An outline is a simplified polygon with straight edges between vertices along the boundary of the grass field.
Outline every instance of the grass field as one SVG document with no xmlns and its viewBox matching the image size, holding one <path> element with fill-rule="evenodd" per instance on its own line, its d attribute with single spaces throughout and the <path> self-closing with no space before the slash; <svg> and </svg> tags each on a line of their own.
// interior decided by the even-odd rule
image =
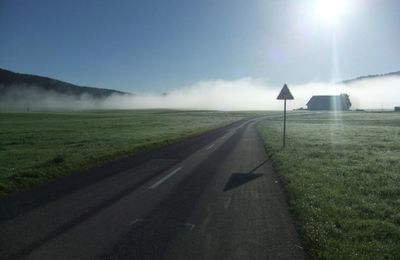
<svg viewBox="0 0 400 260">
<path fill-rule="evenodd" d="M 241 119 L 250 115 L 252 113 L 229 112 L 193 111 L 152 110 L 133 110 L 129 111 L 102 111 L 39 113 L 0 113 L 0 196 L 22 189 L 26 187 L 44 182 L 56 177 L 98 165 L 111 160 L 122 157 L 157 146 L 170 143 Z"/>
<path fill-rule="evenodd" d="M 306 247 L 313 258 L 320 259 L 400 259 L 400 113 L 363 113 L 349 112 L 338 114 L 326 113 L 303 115 L 292 115 L 288 117 L 288 136 L 286 149 L 282 151 L 282 119 L 272 118 L 259 124 L 258 129 L 264 140 L 267 152 L 271 155 L 276 168 L 287 190 L 290 207 L 293 213 Z"/>
</svg>

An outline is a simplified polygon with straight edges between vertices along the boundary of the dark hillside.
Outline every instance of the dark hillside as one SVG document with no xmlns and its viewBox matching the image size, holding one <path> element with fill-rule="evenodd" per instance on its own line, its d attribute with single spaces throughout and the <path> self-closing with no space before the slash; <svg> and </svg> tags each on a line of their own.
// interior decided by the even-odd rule
<svg viewBox="0 0 400 260">
<path fill-rule="evenodd" d="M 377 74 L 373 75 L 363 76 L 353 79 L 345 80 L 339 83 L 343 84 L 347 84 L 356 82 L 357 81 L 370 79 L 386 77 L 391 77 L 396 76 L 400 77 L 400 71 L 396 71 L 398 72 L 394 72 L 383 74 Z"/>
<path fill-rule="evenodd" d="M 85 87 L 79 86 L 51 78 L 33 75 L 16 73 L 8 70 L 0 69 L 0 95 L 10 91 L 22 90 L 26 90 L 28 88 L 35 87 L 35 88 L 45 92 L 50 91 L 60 94 L 71 96 L 79 96 L 84 94 L 92 96 L 94 98 L 104 98 L 109 96 L 113 94 L 127 94 L 127 93 L 119 91 L 109 89 L 105 89 L 89 87 Z"/>
</svg>

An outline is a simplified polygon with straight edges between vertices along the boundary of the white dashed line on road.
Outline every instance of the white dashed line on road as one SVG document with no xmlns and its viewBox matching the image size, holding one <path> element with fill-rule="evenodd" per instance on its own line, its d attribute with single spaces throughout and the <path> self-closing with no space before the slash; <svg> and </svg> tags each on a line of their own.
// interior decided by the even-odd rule
<svg viewBox="0 0 400 260">
<path fill-rule="evenodd" d="M 212 144 L 205 149 L 208 150 L 212 148 L 215 144 Z"/>
<path fill-rule="evenodd" d="M 168 174 L 152 185 L 147 189 L 154 189 L 158 187 L 160 185 L 166 181 L 175 174 L 183 168 L 179 167 L 177 168 Z"/>
<path fill-rule="evenodd" d="M 195 224 L 187 223 L 183 224 L 187 227 L 188 227 L 189 231 L 191 231 L 195 228 Z"/>
<path fill-rule="evenodd" d="M 139 222 L 142 222 L 144 220 L 142 219 L 138 218 L 134 220 L 129 223 L 130 226 L 134 225 Z"/>
</svg>

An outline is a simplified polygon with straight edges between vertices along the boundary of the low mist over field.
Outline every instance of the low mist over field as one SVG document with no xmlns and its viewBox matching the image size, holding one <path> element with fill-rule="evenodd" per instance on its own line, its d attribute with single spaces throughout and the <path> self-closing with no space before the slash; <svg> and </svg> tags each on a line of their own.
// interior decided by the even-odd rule
<svg viewBox="0 0 400 260">
<path fill-rule="evenodd" d="M 125 94 L 113 94 L 107 97 L 96 98 L 88 94 L 70 95 L 49 90 L 44 90 L 33 86 L 12 87 L 7 89 L 0 99 L 0 109 L 15 109 L 19 110 L 36 109 L 143 109 L 159 108 L 180 109 L 204 109 L 227 110 L 272 110 L 281 109 L 282 105 L 276 98 L 282 86 L 273 86 L 260 79 L 243 78 L 235 80 L 216 80 L 202 81 L 190 86 L 179 88 L 165 94 L 151 93 Z M 304 107 L 312 95 L 338 95 L 342 93 L 349 93 L 352 104 L 351 109 L 392 109 L 400 104 L 400 77 L 392 76 L 358 80 L 345 84 L 333 84 L 314 82 L 298 85 L 292 85 L 288 82 L 289 87 L 296 100 L 288 102 L 289 109 Z"/>
<path fill-rule="evenodd" d="M 271 86 L 261 80 L 246 78 L 230 81 L 222 80 L 204 81 L 188 87 L 175 90 L 166 95 L 143 94 L 132 97 L 120 96 L 122 97 L 111 97 L 102 104 L 106 107 L 123 108 L 166 108 L 199 109 L 238 110 L 270 110 L 281 109 L 282 105 L 281 101 L 275 100 L 282 86 Z M 366 79 L 347 84 L 310 83 L 299 85 L 288 85 L 296 99 L 288 103 L 290 108 L 297 108 L 304 107 L 312 95 L 338 95 L 342 93 L 348 93 L 353 104 L 352 109 L 360 108 L 377 109 L 385 108 L 391 109 L 400 102 L 400 77 L 391 77 L 382 79 Z"/>
</svg>

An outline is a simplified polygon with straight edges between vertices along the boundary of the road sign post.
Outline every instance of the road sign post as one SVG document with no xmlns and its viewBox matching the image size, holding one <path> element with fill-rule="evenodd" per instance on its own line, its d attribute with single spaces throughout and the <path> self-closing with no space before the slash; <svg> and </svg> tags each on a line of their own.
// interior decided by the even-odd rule
<svg viewBox="0 0 400 260">
<path fill-rule="evenodd" d="M 283 134 L 283 148 L 285 148 L 286 142 L 286 101 L 289 100 L 293 100 L 294 98 L 286 84 L 285 83 L 277 98 L 279 100 L 284 100 L 284 117 Z"/>
</svg>

